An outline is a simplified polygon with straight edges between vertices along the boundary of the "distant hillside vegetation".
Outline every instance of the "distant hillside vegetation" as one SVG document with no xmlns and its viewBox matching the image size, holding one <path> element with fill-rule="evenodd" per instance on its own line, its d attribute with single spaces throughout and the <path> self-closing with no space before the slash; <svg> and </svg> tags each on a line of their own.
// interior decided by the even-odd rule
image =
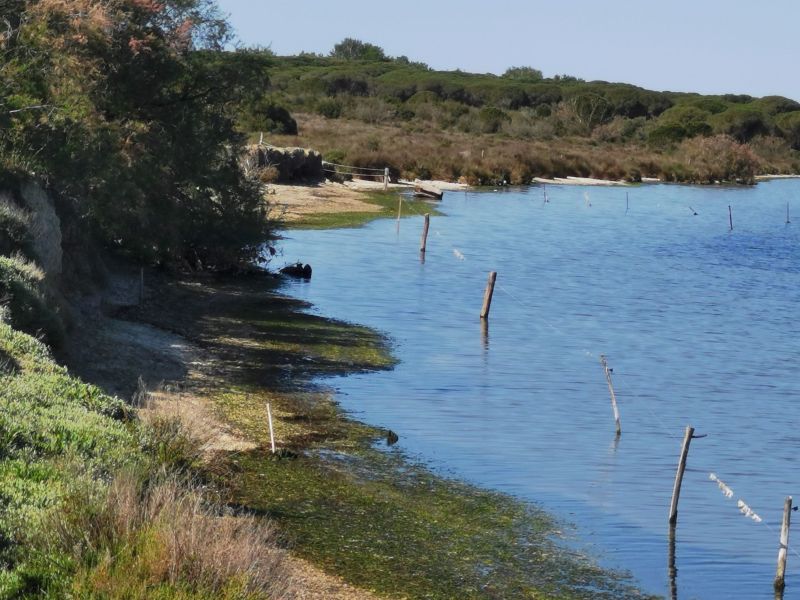
<svg viewBox="0 0 800 600">
<path fill-rule="evenodd" d="M 539 70 L 525 66 L 509 68 L 502 76 L 430 69 L 427 65 L 404 58 L 388 58 L 380 47 L 348 38 L 334 47 L 329 56 L 309 54 L 281 57 L 262 51 L 247 51 L 229 55 L 231 61 L 263 59 L 270 80 L 264 81 L 260 100 L 242 108 L 240 126 L 250 133 L 262 131 L 278 136 L 294 135 L 299 124 L 299 139 L 276 137 L 276 144 L 302 143 L 314 146 L 333 159 L 365 166 L 391 166 L 398 175 L 469 180 L 474 183 L 523 182 L 536 175 L 588 175 L 636 180 L 645 175 L 669 180 L 705 182 L 719 180 L 750 182 L 758 172 L 800 172 L 800 102 L 777 96 L 758 98 L 733 94 L 709 96 L 687 93 L 650 91 L 630 84 L 583 80 L 565 75 L 545 78 Z M 411 136 L 414 152 L 408 154 L 404 140 Z M 291 112 L 276 120 L 277 106 Z M 510 143 L 514 151 L 501 150 Z M 481 148 L 476 157 L 474 145 Z"/>
</svg>

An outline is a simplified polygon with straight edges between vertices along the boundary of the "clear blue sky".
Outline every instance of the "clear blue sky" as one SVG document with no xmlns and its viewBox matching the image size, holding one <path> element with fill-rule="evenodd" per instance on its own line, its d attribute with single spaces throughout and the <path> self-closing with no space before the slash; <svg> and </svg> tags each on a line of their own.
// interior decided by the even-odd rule
<svg viewBox="0 0 800 600">
<path fill-rule="evenodd" d="M 326 0 L 310 1 L 218 0 L 244 45 L 270 46 L 277 54 L 295 54 L 301 51 L 328 53 L 335 43 L 349 36 L 379 45 L 391 56 L 405 55 L 437 69 L 461 69 L 466 71 L 502 73 L 508 66 L 531 66 L 542 70 L 546 76 L 565 73 L 583 78 L 632 83 L 651 89 L 708 93 L 745 93 L 757 96 L 776 94 L 800 100 L 800 80 L 797 67 L 800 57 L 800 3 L 796 0 L 675 0 L 655 2 L 648 0 L 405 0 L 401 2 L 350 0 Z"/>
</svg>

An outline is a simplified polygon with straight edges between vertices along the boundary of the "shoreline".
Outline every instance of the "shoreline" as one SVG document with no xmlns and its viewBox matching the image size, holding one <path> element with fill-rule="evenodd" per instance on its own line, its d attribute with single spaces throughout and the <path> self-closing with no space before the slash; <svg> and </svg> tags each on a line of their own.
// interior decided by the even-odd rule
<svg viewBox="0 0 800 600">
<path fill-rule="evenodd" d="M 151 274 L 146 304 L 127 308 L 105 325 L 109 334 L 100 346 L 85 348 L 92 356 L 121 347 L 119 334 L 128 342 L 104 378 L 117 384 L 124 376 L 132 387 L 143 360 L 154 360 L 133 350 L 134 346 L 184 366 L 183 374 L 150 373 L 149 386 L 160 407 L 181 406 L 180 416 L 187 428 L 211 437 L 212 469 L 205 474 L 225 496 L 225 503 L 274 520 L 291 546 L 292 554 L 309 566 L 311 580 L 334 589 L 304 598 L 345 599 L 451 597 L 482 598 L 481 588 L 494 590 L 495 597 L 525 597 L 557 591 L 560 597 L 640 598 L 624 575 L 596 567 L 586 558 L 577 556 L 558 541 L 561 528 L 553 518 L 530 503 L 435 474 L 401 452 L 387 448 L 392 432 L 360 422 L 338 405 L 322 378 L 393 368 L 394 362 L 384 337 L 368 328 L 306 313 L 307 304 L 284 295 L 279 282 L 265 274 L 246 277 L 197 276 L 177 279 Z M 264 407 L 271 402 L 278 455 L 271 455 Z M 582 581 L 589 581 L 602 595 L 581 595 Z M 479 564 L 502 564 L 501 571 L 476 572 Z M 98 337 L 96 331 L 84 333 L 90 339 Z"/>
<path fill-rule="evenodd" d="M 559 541 L 562 528 L 555 519 L 531 503 L 442 476 L 388 445 L 395 433 L 361 422 L 343 411 L 323 380 L 328 377 L 390 369 L 395 364 L 384 336 L 368 328 L 307 313 L 308 304 L 284 295 L 279 281 L 266 274 L 221 277 L 209 273 L 178 277 L 148 272 L 145 302 L 138 304 L 138 271 L 112 264 L 113 277 L 108 290 L 88 303 L 86 327 L 73 342 L 78 349 L 71 363 L 78 374 L 126 398 L 137 385 L 137 378 L 143 374 L 153 408 L 177 416 L 188 432 L 202 440 L 209 460 L 199 473 L 221 494 L 226 505 L 273 520 L 290 548 L 290 565 L 301 574 L 306 599 L 371 600 L 375 598 L 462 598 L 550 596 L 584 598 L 641 598 L 627 576 L 600 568 Z M 270 453 L 270 435 L 264 415 L 266 403 L 271 403 L 277 454 Z M 499 565 L 501 569 L 476 569 L 476 565 Z M 587 581 L 594 593 L 584 593 Z M 101 318 L 93 311 L 104 306 Z"/>
</svg>

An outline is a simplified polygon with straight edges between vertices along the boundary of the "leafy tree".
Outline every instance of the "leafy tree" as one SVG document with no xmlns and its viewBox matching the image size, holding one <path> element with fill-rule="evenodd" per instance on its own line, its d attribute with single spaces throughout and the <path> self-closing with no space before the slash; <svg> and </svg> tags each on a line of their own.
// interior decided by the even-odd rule
<svg viewBox="0 0 800 600">
<path fill-rule="evenodd" d="M 506 70 L 502 76 L 503 78 L 534 82 L 538 82 L 543 80 L 543 76 L 542 71 L 528 66 L 522 66 L 520 67 L 511 67 Z"/>
<path fill-rule="evenodd" d="M 800 150 L 800 111 L 794 111 L 785 113 L 776 118 L 776 125 L 780 133 L 788 142 L 793 150 Z"/>
<path fill-rule="evenodd" d="M 382 48 L 375 45 L 352 38 L 345 38 L 344 40 L 336 44 L 330 54 L 334 58 L 346 60 L 377 61 L 388 60 Z"/>
<path fill-rule="evenodd" d="M 749 141 L 758 135 L 768 134 L 771 128 L 770 120 L 764 112 L 753 106 L 744 104 L 735 104 L 727 110 L 712 117 L 711 122 L 715 133 L 729 135 L 738 141 L 744 143 Z"/>
<path fill-rule="evenodd" d="M 230 40 L 227 26 L 210 0 L 30 0 L 15 3 L 5 16 L 18 26 L 6 33 L 4 59 L 0 66 L 0 155 L 7 169 L 46 176 L 53 190 L 73 206 L 97 235 L 112 247 L 145 260 L 162 263 L 185 260 L 223 266 L 252 256 L 268 234 L 264 206 L 258 186 L 245 178 L 237 162 L 244 141 L 234 129 L 235 108 L 263 76 L 262 63 L 242 59 L 235 69 L 218 51 Z"/>
<path fill-rule="evenodd" d="M 751 105 L 760 109 L 769 115 L 776 115 L 800 110 L 800 103 L 785 97 L 779 96 L 766 96 L 753 101 Z"/>
<path fill-rule="evenodd" d="M 679 105 L 669 109 L 662 113 L 658 120 L 659 127 L 677 126 L 684 131 L 680 139 L 694 137 L 698 135 L 710 135 L 712 132 L 712 128 L 708 121 L 711 116 L 709 112 L 692 105 Z"/>
</svg>

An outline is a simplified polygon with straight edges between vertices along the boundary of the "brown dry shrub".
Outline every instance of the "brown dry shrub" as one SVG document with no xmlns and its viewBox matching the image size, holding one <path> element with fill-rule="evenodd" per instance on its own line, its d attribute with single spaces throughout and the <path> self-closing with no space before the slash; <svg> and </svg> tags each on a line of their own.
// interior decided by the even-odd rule
<svg viewBox="0 0 800 600">
<path fill-rule="evenodd" d="M 692 181 L 712 183 L 716 181 L 739 181 L 753 184 L 755 175 L 759 168 L 759 160 L 748 145 L 738 142 L 728 135 L 718 135 L 709 137 L 698 137 L 683 141 L 678 149 L 679 157 L 688 175 L 688 181 Z"/>
<path fill-rule="evenodd" d="M 266 184 L 271 183 L 277 182 L 280 178 L 280 171 L 275 165 L 269 165 L 265 167 L 258 170 L 258 178 L 261 182 Z"/>
<path fill-rule="evenodd" d="M 154 482 L 144 483 L 136 476 L 123 474 L 115 478 L 102 499 L 88 486 L 76 490 L 68 503 L 51 518 L 50 529 L 60 550 L 70 555 L 81 568 L 79 580 L 83 592 L 89 595 L 107 590 L 115 590 L 113 597 L 137 597 L 132 589 L 144 583 L 148 585 L 170 585 L 210 594 L 228 593 L 232 586 L 251 597 L 286 598 L 292 593 L 292 579 L 274 528 L 269 522 L 250 515 L 226 516 L 201 487 L 170 476 L 163 477 Z"/>
</svg>

